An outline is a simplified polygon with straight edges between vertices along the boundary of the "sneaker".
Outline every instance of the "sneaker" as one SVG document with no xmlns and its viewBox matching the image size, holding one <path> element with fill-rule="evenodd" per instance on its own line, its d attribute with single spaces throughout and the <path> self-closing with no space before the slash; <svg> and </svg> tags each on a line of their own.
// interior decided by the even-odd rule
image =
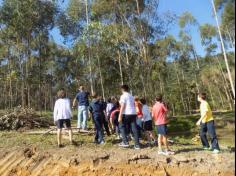
<svg viewBox="0 0 236 176">
<path fill-rule="evenodd" d="M 167 155 L 167 153 L 163 151 L 158 151 L 158 155 Z"/>
<path fill-rule="evenodd" d="M 60 148 L 62 148 L 65 147 L 61 144 L 57 146 Z"/>
<path fill-rule="evenodd" d="M 220 152 L 220 150 L 216 149 L 215 149 L 211 152 L 214 154 L 219 154 Z"/>
<path fill-rule="evenodd" d="M 105 141 L 102 141 L 98 144 L 100 145 L 104 145 L 105 143 Z"/>
<path fill-rule="evenodd" d="M 211 151 L 213 150 L 209 147 L 203 147 L 203 150 L 207 151 Z"/>
<path fill-rule="evenodd" d="M 169 151 L 164 152 L 168 155 L 175 155 L 175 152 L 169 150 Z"/>
<path fill-rule="evenodd" d="M 119 140 L 121 139 L 120 136 L 118 136 L 114 139 Z"/>
<path fill-rule="evenodd" d="M 119 147 L 128 148 L 129 146 L 129 144 L 126 144 L 122 142 L 122 143 L 119 144 Z"/>
<path fill-rule="evenodd" d="M 136 150 L 141 150 L 141 147 L 139 145 L 135 145 L 134 148 Z"/>
</svg>

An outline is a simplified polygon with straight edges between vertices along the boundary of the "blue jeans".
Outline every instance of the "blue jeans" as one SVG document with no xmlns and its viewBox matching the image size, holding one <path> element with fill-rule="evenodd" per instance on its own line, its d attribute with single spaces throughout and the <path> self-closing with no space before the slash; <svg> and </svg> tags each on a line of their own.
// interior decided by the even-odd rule
<svg viewBox="0 0 236 176">
<path fill-rule="evenodd" d="M 220 149 L 219 146 L 216 133 L 215 128 L 214 121 L 212 121 L 205 123 L 201 123 L 200 135 L 201 139 L 201 140 L 203 147 L 207 147 L 208 148 L 210 147 L 207 137 L 207 132 L 208 132 L 211 138 L 211 146 L 213 150 L 215 149 L 219 150 Z"/>
<path fill-rule="evenodd" d="M 93 118 L 96 130 L 95 141 L 99 143 L 101 143 L 104 139 L 103 134 L 103 130 L 102 126 L 103 122 L 101 116 L 97 116 L 93 117 Z"/>
<path fill-rule="evenodd" d="M 143 137 L 142 136 L 143 128 L 143 123 L 142 119 L 137 117 L 136 121 L 137 125 L 137 127 L 139 138 Z"/>
<path fill-rule="evenodd" d="M 123 143 L 128 144 L 128 137 L 127 139 L 128 134 L 127 132 L 131 130 L 129 129 L 126 128 L 132 127 L 131 128 L 134 135 L 135 143 L 135 145 L 140 145 L 139 140 L 137 126 L 136 121 L 136 117 L 138 116 L 134 115 L 123 115 L 123 117 L 122 121 L 119 125 L 120 130 L 122 137 Z"/>
<path fill-rule="evenodd" d="M 86 106 L 79 106 L 78 109 L 78 121 L 77 128 L 81 128 L 85 130 L 86 128 L 87 130 L 87 126 L 88 112 L 88 107 Z"/>
</svg>

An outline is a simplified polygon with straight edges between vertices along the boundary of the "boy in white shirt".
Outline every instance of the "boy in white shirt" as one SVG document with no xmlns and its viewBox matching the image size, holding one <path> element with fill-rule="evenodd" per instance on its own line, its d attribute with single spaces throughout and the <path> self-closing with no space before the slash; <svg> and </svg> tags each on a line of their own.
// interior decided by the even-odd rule
<svg viewBox="0 0 236 176">
<path fill-rule="evenodd" d="M 71 121 L 72 113 L 70 105 L 70 99 L 66 98 L 66 93 L 64 89 L 61 89 L 57 94 L 58 99 L 55 103 L 54 112 L 54 121 L 57 126 L 57 135 L 58 147 L 61 148 L 62 148 L 61 140 L 62 136 L 62 129 L 64 125 L 69 132 L 69 136 L 71 144 L 73 144 L 72 137 Z"/>
<path fill-rule="evenodd" d="M 135 143 L 134 149 L 138 149 L 137 150 L 141 149 L 140 146 L 139 138 L 138 134 L 137 125 L 136 121 L 137 115 L 134 98 L 129 92 L 129 88 L 128 85 L 123 85 L 121 88 L 123 94 L 122 95 L 120 99 L 120 105 L 121 105 L 119 117 L 118 119 L 120 131 L 121 131 L 122 139 L 122 143 L 118 146 L 122 147 L 126 147 L 125 148 L 129 147 L 128 139 L 127 136 L 128 136 L 127 131 L 128 131 L 127 126 L 130 126 L 134 135 Z"/>
</svg>

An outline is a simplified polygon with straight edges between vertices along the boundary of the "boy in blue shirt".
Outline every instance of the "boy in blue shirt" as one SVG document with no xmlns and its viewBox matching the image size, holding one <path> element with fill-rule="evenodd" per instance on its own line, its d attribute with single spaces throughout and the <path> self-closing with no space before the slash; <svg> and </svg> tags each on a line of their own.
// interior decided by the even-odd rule
<svg viewBox="0 0 236 176">
<path fill-rule="evenodd" d="M 77 102 L 78 104 L 78 121 L 77 128 L 81 129 L 82 128 L 83 130 L 87 130 L 87 124 L 88 114 L 89 98 L 89 92 L 86 92 L 84 87 L 80 85 L 79 92 L 76 96 L 73 103 L 73 108 L 75 108 Z"/>
<path fill-rule="evenodd" d="M 102 114 L 104 109 L 103 106 L 100 101 L 99 96 L 98 96 L 95 94 L 92 95 L 93 99 L 89 107 L 89 110 L 92 115 L 93 120 L 96 130 L 95 143 L 99 144 L 103 144 L 105 143 L 103 133 L 103 125 L 102 127 L 103 123 Z"/>
</svg>

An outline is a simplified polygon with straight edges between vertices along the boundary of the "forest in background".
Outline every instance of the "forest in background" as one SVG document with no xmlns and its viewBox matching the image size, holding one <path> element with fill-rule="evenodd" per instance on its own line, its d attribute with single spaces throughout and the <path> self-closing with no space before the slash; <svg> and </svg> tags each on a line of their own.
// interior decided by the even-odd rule
<svg viewBox="0 0 236 176">
<path fill-rule="evenodd" d="M 189 114 L 198 108 L 197 93 L 203 91 L 208 93 L 210 103 L 215 110 L 234 110 L 234 92 L 230 83 L 229 70 L 233 81 L 235 77 L 235 0 L 215 0 L 215 5 L 220 22 L 220 26 L 230 68 L 228 69 L 224 58 L 222 46 L 217 27 L 209 24 L 200 24 L 190 12 L 186 12 L 179 16 L 169 13 L 159 13 L 158 6 L 160 0 L 70 0 L 67 9 L 61 9 L 62 0 L 51 1 L 47 0 L 3 0 L 0 10 L 0 109 L 8 109 L 20 105 L 24 107 L 31 107 L 37 110 L 52 110 L 57 90 L 62 87 L 66 89 L 70 98 L 74 98 L 78 85 L 85 85 L 90 92 L 97 92 L 105 98 L 115 95 L 120 95 L 119 86 L 124 83 L 129 84 L 134 95 L 146 97 L 151 104 L 157 94 L 162 93 L 171 110 L 172 114 Z M 207 53 L 205 57 L 200 57 L 194 46 L 194 42 L 190 34 L 192 29 L 198 29 L 202 43 Z M 55 42 L 50 35 L 51 30 L 57 27 L 64 38 L 72 43 L 71 47 L 64 47 Z M 174 36 L 169 35 L 170 28 L 177 23 L 181 29 L 178 39 Z"/>
</svg>

